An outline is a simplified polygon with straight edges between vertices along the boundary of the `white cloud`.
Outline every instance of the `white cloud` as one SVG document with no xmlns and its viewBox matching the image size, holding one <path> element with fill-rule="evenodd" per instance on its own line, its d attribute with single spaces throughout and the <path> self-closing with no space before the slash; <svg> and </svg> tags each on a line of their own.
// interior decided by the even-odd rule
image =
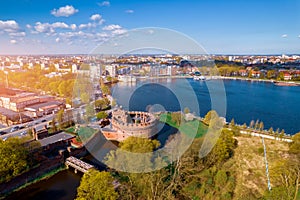
<svg viewBox="0 0 300 200">
<path fill-rule="evenodd" d="M 60 38 L 56 38 L 55 40 L 57 43 L 60 42 Z"/>
<path fill-rule="evenodd" d="M 55 28 L 68 29 L 69 27 L 70 26 L 63 22 L 56 22 L 52 24 L 52 27 Z"/>
<path fill-rule="evenodd" d="M 76 30 L 77 26 L 78 25 L 74 24 L 69 25 L 63 22 L 55 22 L 51 24 L 50 23 L 46 23 L 36 22 L 36 25 L 34 27 L 35 31 L 32 32 L 35 33 L 55 33 L 55 29 L 67 29 Z"/>
<path fill-rule="evenodd" d="M 34 27 L 35 31 L 38 33 L 53 33 L 55 32 L 51 24 L 47 23 L 45 23 L 37 22 L 35 26 Z"/>
<path fill-rule="evenodd" d="M 134 10 L 130 10 L 132 9 L 128 10 L 125 10 L 125 12 L 130 14 L 134 13 Z"/>
<path fill-rule="evenodd" d="M 95 14 L 91 16 L 90 19 L 94 21 L 100 21 L 102 18 L 103 17 L 99 14 Z"/>
<path fill-rule="evenodd" d="M 109 7 L 110 6 L 110 2 L 108 1 L 104 1 L 100 3 L 97 4 L 102 7 L 104 6 Z"/>
<path fill-rule="evenodd" d="M 114 35 L 119 35 L 123 34 L 127 32 L 127 30 L 123 29 L 115 29 L 117 30 L 113 30 L 112 33 Z"/>
<path fill-rule="evenodd" d="M 96 35 L 97 37 L 101 37 L 106 38 L 110 36 L 106 33 L 97 33 Z"/>
<path fill-rule="evenodd" d="M 74 8 L 73 6 L 67 5 L 63 7 L 58 8 L 60 9 L 55 9 L 51 11 L 51 14 L 57 17 L 68 17 L 72 15 L 73 15 L 79 11 L 79 10 Z"/>
<path fill-rule="evenodd" d="M 288 36 L 287 34 L 284 34 L 280 37 L 285 38 L 289 37 Z"/>
<path fill-rule="evenodd" d="M 298 38 L 300 38 L 300 35 L 298 35 Z"/>
<path fill-rule="evenodd" d="M 12 44 L 16 44 L 18 42 L 15 40 L 10 40 L 11 45 Z"/>
<path fill-rule="evenodd" d="M 25 37 L 26 35 L 26 33 L 24 32 L 13 32 L 8 34 L 10 35 L 8 36 L 15 37 Z"/>
<path fill-rule="evenodd" d="M 112 31 L 117 29 L 121 29 L 122 27 L 119 25 L 112 24 L 107 26 L 106 26 L 102 29 L 108 31 Z"/>
<path fill-rule="evenodd" d="M 31 29 L 32 27 L 29 23 L 28 25 L 27 23 L 26 28 Z"/>
<path fill-rule="evenodd" d="M 59 34 L 61 37 L 70 39 L 73 38 L 79 38 L 77 37 L 84 38 L 93 38 L 94 36 L 94 34 L 88 33 L 81 31 L 77 31 L 79 32 L 69 32 L 59 33 Z"/>
<path fill-rule="evenodd" d="M 96 24 L 94 23 L 88 23 L 86 24 L 81 24 L 79 25 L 79 29 L 84 29 L 89 28 L 96 27 Z"/>
<path fill-rule="evenodd" d="M 76 30 L 77 26 L 76 24 L 71 24 L 70 27 L 72 30 Z"/>
<path fill-rule="evenodd" d="M 19 30 L 19 26 L 17 22 L 14 20 L 10 20 L 4 21 L 0 20 L 0 30 L 2 30 L 6 32 L 17 32 Z"/>
</svg>

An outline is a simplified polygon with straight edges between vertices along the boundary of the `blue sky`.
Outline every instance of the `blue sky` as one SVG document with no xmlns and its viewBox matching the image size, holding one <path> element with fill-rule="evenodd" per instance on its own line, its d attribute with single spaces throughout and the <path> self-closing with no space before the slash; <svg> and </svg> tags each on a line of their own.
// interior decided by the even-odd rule
<svg viewBox="0 0 300 200">
<path fill-rule="evenodd" d="M 113 0 L 109 1 L 81 0 L 68 1 L 64 0 L 1 0 L 0 13 L 0 54 L 58 54 L 89 53 L 102 42 L 114 36 L 125 34 L 131 29 L 147 27 L 158 27 L 170 29 L 180 32 L 196 40 L 210 54 L 279 54 L 286 53 L 300 54 L 300 0 L 294 0 L 253 0 L 249 1 L 239 0 L 151 0 Z"/>
</svg>

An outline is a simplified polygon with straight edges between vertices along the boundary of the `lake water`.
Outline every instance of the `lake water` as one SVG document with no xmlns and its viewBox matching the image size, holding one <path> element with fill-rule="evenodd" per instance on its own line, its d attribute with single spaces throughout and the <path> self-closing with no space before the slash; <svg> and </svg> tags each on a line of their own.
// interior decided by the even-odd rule
<svg viewBox="0 0 300 200">
<path fill-rule="evenodd" d="M 266 82 L 231 80 L 224 80 L 215 84 L 213 79 L 206 82 L 200 81 L 196 81 L 192 79 L 161 79 L 157 80 L 151 80 L 139 81 L 135 84 L 123 83 L 119 83 L 112 88 L 112 95 L 117 99 L 117 103 L 126 109 L 133 110 L 148 110 L 150 105 L 162 105 L 157 107 L 159 111 L 162 106 L 164 110 L 173 111 L 183 110 L 186 107 L 195 108 L 195 102 L 189 102 L 195 94 L 199 105 L 199 112 L 195 112 L 203 117 L 208 111 L 212 109 L 212 102 L 217 102 L 213 109 L 217 110 L 223 116 L 230 122 L 233 117 L 235 122 L 239 124 L 247 123 L 247 126 L 253 120 L 259 120 L 264 122 L 265 129 L 272 127 L 275 131 L 277 128 L 284 129 L 287 134 L 294 134 L 300 131 L 300 87 L 287 87 L 277 86 L 272 83 Z M 221 91 L 224 87 L 225 91 Z M 185 103 L 185 107 L 181 105 Z"/>
</svg>

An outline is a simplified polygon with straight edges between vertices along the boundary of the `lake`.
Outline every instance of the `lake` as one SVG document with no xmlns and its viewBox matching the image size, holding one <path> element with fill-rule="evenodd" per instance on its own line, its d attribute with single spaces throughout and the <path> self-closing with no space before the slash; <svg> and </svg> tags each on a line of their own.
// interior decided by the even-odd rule
<svg viewBox="0 0 300 200">
<path fill-rule="evenodd" d="M 217 80 L 223 83 L 216 83 L 214 88 L 214 80 L 204 81 L 198 81 L 191 79 L 160 79 L 156 80 L 146 80 L 135 83 L 118 83 L 112 87 L 112 96 L 117 99 L 117 103 L 126 109 L 133 110 L 149 110 L 150 105 L 156 105 L 154 107 L 170 111 L 175 111 L 182 110 L 186 107 L 195 108 L 195 103 L 199 104 L 199 111 L 194 112 L 204 117 L 207 112 L 213 108 L 229 121 L 234 118 L 235 122 L 239 124 L 247 123 L 248 126 L 251 120 L 259 120 L 264 122 L 265 129 L 272 127 L 275 131 L 277 128 L 284 129 L 287 134 L 294 134 L 300 131 L 300 118 L 298 115 L 300 112 L 300 87 L 277 86 L 272 83 L 266 82 L 235 80 Z M 196 101 L 189 101 L 196 94 Z M 216 103 L 212 108 L 212 102 L 220 102 L 221 106 Z M 191 109 L 192 113 L 195 110 Z"/>
</svg>

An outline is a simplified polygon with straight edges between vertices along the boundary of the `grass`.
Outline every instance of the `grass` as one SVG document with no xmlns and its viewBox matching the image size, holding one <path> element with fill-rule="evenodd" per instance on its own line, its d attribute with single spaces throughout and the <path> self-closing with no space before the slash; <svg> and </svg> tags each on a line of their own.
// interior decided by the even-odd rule
<svg viewBox="0 0 300 200">
<path fill-rule="evenodd" d="M 75 133 L 75 126 L 71 126 L 73 127 L 70 127 L 64 130 L 67 132 L 70 133 Z"/>
<path fill-rule="evenodd" d="M 197 138 L 199 138 L 206 134 L 208 128 L 205 124 L 198 120 L 188 121 L 186 121 L 182 120 L 182 124 L 178 125 L 172 120 L 171 113 L 164 113 L 160 115 L 160 121 L 166 123 L 171 126 L 177 128 L 181 133 L 185 134 L 190 137 Z"/>
<path fill-rule="evenodd" d="M 90 139 L 96 132 L 97 134 L 97 130 L 94 129 L 89 127 L 80 127 L 77 133 L 81 140 L 81 141 L 85 142 L 89 140 L 87 139 Z"/>
<path fill-rule="evenodd" d="M 246 191 L 250 192 L 255 195 L 256 199 L 262 197 L 264 193 L 267 189 L 267 181 L 265 163 L 263 154 L 261 148 L 263 148 L 262 142 L 259 137 L 252 137 L 240 136 L 235 138 L 238 140 L 238 146 L 235 150 L 233 158 L 230 158 L 233 164 L 227 167 L 235 171 L 236 180 L 235 199 L 236 199 Z M 267 160 L 268 160 L 271 184 L 277 184 L 274 182 L 272 170 L 276 164 L 277 161 L 288 157 L 288 143 L 284 142 L 265 139 L 265 142 L 267 150 Z"/>
</svg>

